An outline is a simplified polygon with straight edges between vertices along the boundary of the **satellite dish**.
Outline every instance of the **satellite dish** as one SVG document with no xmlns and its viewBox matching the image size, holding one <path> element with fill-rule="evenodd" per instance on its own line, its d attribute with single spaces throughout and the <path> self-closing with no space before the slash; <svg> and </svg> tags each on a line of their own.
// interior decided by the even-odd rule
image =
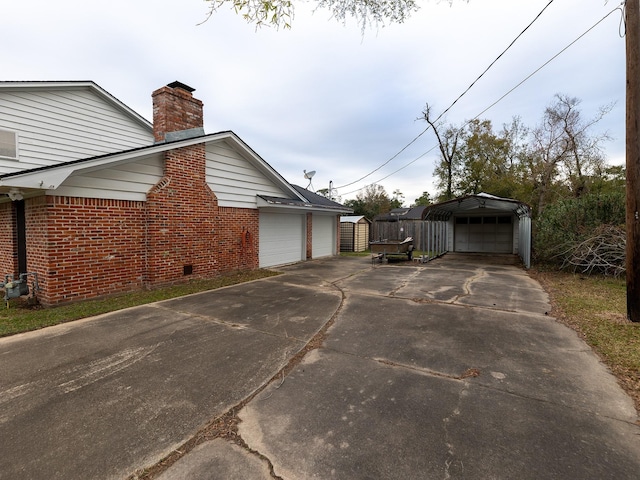
<svg viewBox="0 0 640 480">
<path fill-rule="evenodd" d="M 309 180 L 309 183 L 306 188 L 308 191 L 310 186 L 311 187 L 313 192 L 312 181 L 312 179 L 316 172 L 314 171 L 307 172 L 306 170 L 303 170 L 304 174 L 304 178 Z"/>
</svg>

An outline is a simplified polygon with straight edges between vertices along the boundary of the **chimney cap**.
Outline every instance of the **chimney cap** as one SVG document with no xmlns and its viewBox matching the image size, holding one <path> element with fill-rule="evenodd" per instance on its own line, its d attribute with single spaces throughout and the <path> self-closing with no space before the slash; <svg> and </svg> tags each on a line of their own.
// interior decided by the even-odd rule
<svg viewBox="0 0 640 480">
<path fill-rule="evenodd" d="M 178 81 L 170 82 L 167 86 L 171 88 L 179 88 L 184 90 L 190 93 L 191 93 L 196 90 L 195 89 L 183 83 Z"/>
</svg>

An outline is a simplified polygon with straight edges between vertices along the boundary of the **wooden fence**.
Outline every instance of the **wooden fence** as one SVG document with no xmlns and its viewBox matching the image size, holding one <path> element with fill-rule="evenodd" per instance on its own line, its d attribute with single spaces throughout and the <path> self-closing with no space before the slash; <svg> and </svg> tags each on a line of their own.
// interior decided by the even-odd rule
<svg viewBox="0 0 640 480">
<path fill-rule="evenodd" d="M 423 255 L 427 261 L 442 255 L 448 251 L 448 224 L 444 221 L 413 221 L 403 220 L 395 222 L 378 222 L 374 221 L 371 227 L 370 241 L 397 240 L 403 240 L 409 237 L 413 238 L 414 250 L 420 251 L 419 255 Z"/>
</svg>

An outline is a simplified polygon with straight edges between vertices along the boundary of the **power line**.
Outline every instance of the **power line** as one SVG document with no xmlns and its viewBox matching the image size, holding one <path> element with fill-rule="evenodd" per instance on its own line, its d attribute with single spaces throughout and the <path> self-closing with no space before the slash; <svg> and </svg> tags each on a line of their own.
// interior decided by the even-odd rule
<svg viewBox="0 0 640 480">
<path fill-rule="evenodd" d="M 365 185 L 365 186 L 355 190 L 341 194 L 342 195 L 348 195 L 359 191 L 371 185 L 376 184 L 394 175 L 400 171 L 408 167 L 435 149 L 438 145 L 434 145 L 434 146 L 411 161 L 394 171 L 384 177 L 381 178 L 371 184 Z"/>
<path fill-rule="evenodd" d="M 610 16 L 611 14 L 620 9 L 620 7 L 616 7 L 588 29 L 576 38 L 548 60 L 508 91 L 473 118 L 472 120 L 478 119 L 482 115 L 501 101 L 527 81 L 568 49 L 580 40 Z M 471 122 L 469 121 L 464 124 L 466 125 Z"/>
<path fill-rule="evenodd" d="M 478 118 L 496 105 L 554 60 L 572 46 L 585 36 L 612 14 L 620 9 L 620 7 L 616 7 L 608 13 L 593 25 L 554 55 L 495 101 L 471 119 L 464 123 L 463 127 L 467 125 L 472 121 Z M 342 194 L 347 195 L 357 192 L 371 185 L 377 184 L 416 162 L 418 160 L 435 149 L 438 145 L 434 145 L 428 150 L 393 172 L 378 180 L 355 190 Z M 458 97 L 455 102 L 441 114 L 436 121 L 445 113 L 471 88 L 472 84 L 463 94 Z M 387 162 L 363 178 L 365 178 L 381 168 L 389 162 Z M 339 187 L 334 188 L 341 188 L 352 185 L 358 181 Z M 419 136 L 426 132 L 431 127 L 427 127 Z M 419 137 L 416 137 L 410 144 L 403 148 L 404 150 Z M 483 74 L 489 69 L 487 68 Z"/>
<path fill-rule="evenodd" d="M 550 0 L 548 3 L 536 16 L 510 43 L 491 63 L 448 107 L 438 116 L 434 122 L 435 123 L 447 113 L 463 96 L 467 94 L 470 90 L 517 41 L 539 18 L 543 13 L 551 4 L 555 0 Z M 428 126 L 407 144 L 402 149 L 378 167 L 357 180 L 334 188 L 344 188 L 353 185 L 370 176 L 388 164 L 397 157 L 420 138 L 425 133 L 432 127 Z"/>
<path fill-rule="evenodd" d="M 482 72 L 456 100 L 446 109 L 439 115 L 433 123 L 435 123 L 443 116 L 479 81 L 500 58 L 505 54 L 526 31 L 537 21 L 544 12 L 551 4 L 555 0 L 550 0 L 548 3 L 527 26 L 518 35 L 508 46 L 503 52 L 499 54 L 497 58 Z"/>
</svg>

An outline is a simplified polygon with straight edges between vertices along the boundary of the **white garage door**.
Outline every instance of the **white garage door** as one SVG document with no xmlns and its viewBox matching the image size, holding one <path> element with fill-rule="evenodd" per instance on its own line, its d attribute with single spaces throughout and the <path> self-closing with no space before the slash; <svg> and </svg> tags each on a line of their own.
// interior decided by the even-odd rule
<svg viewBox="0 0 640 480">
<path fill-rule="evenodd" d="M 306 219 L 303 215 L 280 213 L 261 213 L 259 223 L 259 266 L 262 268 L 298 262 L 304 259 L 303 250 L 306 234 Z"/>
<path fill-rule="evenodd" d="M 491 216 L 479 217 L 457 217 L 455 220 L 455 252 L 496 253 L 513 253 L 513 233 L 512 220 L 511 216 Z"/>
<path fill-rule="evenodd" d="M 334 255 L 336 239 L 335 230 L 336 218 L 332 216 L 322 216 L 314 214 L 312 218 L 312 258 L 324 257 Z"/>
</svg>

